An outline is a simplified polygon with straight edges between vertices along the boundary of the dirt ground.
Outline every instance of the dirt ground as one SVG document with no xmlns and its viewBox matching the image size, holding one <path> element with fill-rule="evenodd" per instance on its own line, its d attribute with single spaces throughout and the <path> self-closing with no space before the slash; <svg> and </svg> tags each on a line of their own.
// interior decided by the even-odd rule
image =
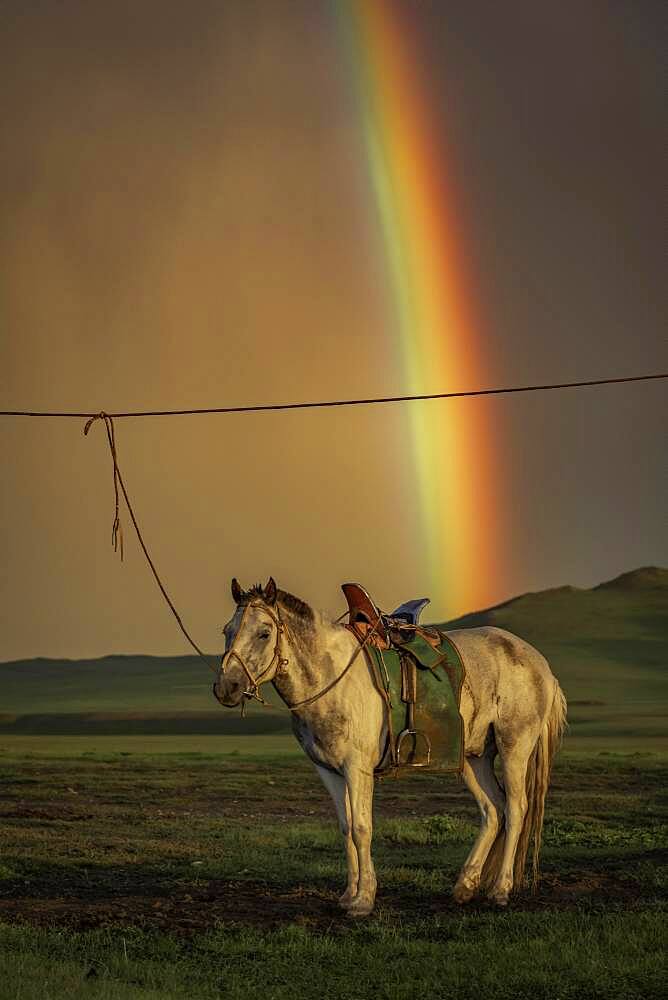
<svg viewBox="0 0 668 1000">
<path fill-rule="evenodd" d="M 212 928 L 222 923 L 235 923 L 266 928 L 292 923 L 305 924 L 331 933 L 337 925 L 348 922 L 334 895 L 300 886 L 287 893 L 276 892 L 262 883 L 211 880 L 205 887 L 173 895 L 125 894 L 120 886 L 117 894 L 101 898 L 96 895 L 46 899 L 27 896 L 0 900 L 0 920 L 9 923 L 16 921 L 42 927 L 61 926 L 75 931 L 127 924 L 148 928 L 153 927 L 179 934 L 188 934 Z M 610 875 L 575 872 L 566 877 L 544 876 L 536 892 L 524 891 L 516 896 L 512 903 L 513 910 L 580 910 L 586 907 L 607 908 L 614 906 L 632 909 L 639 904 L 637 887 L 633 882 Z M 435 895 L 426 900 L 407 893 L 398 893 L 380 889 L 377 905 L 398 915 L 427 916 L 459 909 L 450 895 Z M 468 905 L 473 910 L 494 909 L 487 901 L 481 900 Z"/>
<path fill-rule="evenodd" d="M 126 925 L 187 935 L 228 923 L 271 929 L 293 922 L 331 933 L 350 922 L 337 905 L 340 877 L 324 877 L 314 866 L 324 857 L 330 865 L 341 864 L 341 846 L 335 838 L 318 843 L 318 831 L 331 832 L 335 822 L 330 801 L 304 765 L 227 762 L 223 776 L 204 762 L 175 768 L 153 762 L 40 762 L 32 760 L 18 761 L 4 774 L 4 794 L 0 800 L 3 846 L 0 862 L 8 861 L 8 870 L 0 881 L 0 922 L 81 930 Z M 547 864 L 536 892 L 521 890 L 512 900 L 511 909 L 520 911 L 634 909 L 647 901 L 634 872 L 639 865 L 657 872 L 668 864 L 668 853 L 660 843 L 635 844 L 631 838 L 662 813 L 662 769 L 627 761 L 625 779 L 618 764 L 599 759 L 593 763 L 565 764 L 555 771 L 549 816 L 582 818 L 581 844 Z M 421 918 L 458 910 L 449 892 L 454 868 L 437 888 L 426 890 L 384 875 L 391 868 L 433 868 L 454 852 L 450 847 L 387 842 L 380 835 L 375 842 L 380 869 L 378 907 L 391 916 Z M 380 783 L 375 808 L 382 818 L 421 825 L 431 817 L 454 816 L 471 825 L 476 822 L 475 808 L 464 786 L 453 777 L 439 780 L 424 776 Z M 316 840 L 303 848 L 301 864 L 294 863 L 289 837 L 306 828 Z M 592 855 L 587 832 L 593 822 L 613 838 Z M 249 844 L 257 852 L 240 877 L 235 877 Z M 228 872 L 211 875 L 212 858 L 227 858 Z M 468 905 L 476 912 L 490 910 L 490 904 L 483 899 Z M 617 840 L 631 830 L 625 850 L 615 846 Z"/>
</svg>

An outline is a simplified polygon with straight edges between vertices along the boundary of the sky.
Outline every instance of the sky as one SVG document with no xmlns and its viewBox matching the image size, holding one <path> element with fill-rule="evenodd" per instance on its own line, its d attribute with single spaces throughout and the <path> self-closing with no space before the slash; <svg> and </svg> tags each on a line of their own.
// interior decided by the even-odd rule
<svg viewBox="0 0 668 1000">
<path fill-rule="evenodd" d="M 392 344 L 381 255 L 355 97 L 333 0 L 103 3 L 6 0 L 3 4 L 0 187 L 0 395 L 3 409 L 111 410 L 184 408 L 403 394 L 408 382 Z M 155 418 L 116 422 L 119 462 L 146 541 L 188 629 L 207 651 L 221 648 L 220 627 L 231 614 L 230 577 L 248 585 L 273 575 L 280 586 L 337 616 L 343 609 L 340 582 L 361 581 L 385 610 L 427 592 L 429 556 L 407 446 L 405 406 L 440 407 L 455 427 L 483 419 L 490 437 L 445 470 L 466 477 L 477 462 L 490 462 L 486 496 L 475 500 L 490 522 L 458 563 L 442 567 L 453 585 L 435 596 L 431 620 L 442 620 L 525 592 L 565 584 L 589 586 L 640 565 L 666 564 L 665 382 L 551 393 L 272 414 Z M 440 384 L 436 370 L 423 389 L 434 392 L 666 372 L 665 192 L 666 160 L 661 124 L 665 26 L 659 2 L 456 2 L 385 0 L 408 23 L 432 126 L 439 136 L 462 230 L 461 263 L 473 298 L 483 361 L 476 384 Z M 3 475 L 0 485 L 0 659 L 189 652 L 155 586 L 125 518 L 125 561 L 121 564 L 110 545 L 113 493 L 111 462 L 100 423 L 83 437 L 83 422 L 2 417 L 0 423 Z M 466 579 L 467 607 L 458 598 L 457 578 Z"/>
</svg>

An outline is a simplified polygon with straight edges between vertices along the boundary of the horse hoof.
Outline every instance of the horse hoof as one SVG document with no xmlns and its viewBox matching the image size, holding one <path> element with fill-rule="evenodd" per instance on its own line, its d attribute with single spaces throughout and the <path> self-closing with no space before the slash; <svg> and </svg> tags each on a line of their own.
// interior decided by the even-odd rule
<svg viewBox="0 0 668 1000">
<path fill-rule="evenodd" d="M 494 904 L 499 908 L 507 908 L 509 901 L 509 897 L 508 893 L 497 893 L 489 896 L 490 901 Z"/>
<path fill-rule="evenodd" d="M 369 916 L 372 912 L 374 908 L 374 903 L 369 901 L 362 901 L 358 902 L 353 902 L 347 909 L 347 916 L 357 919 Z"/>
<path fill-rule="evenodd" d="M 350 908 L 354 899 L 354 895 L 347 891 L 340 896 L 338 900 L 338 904 L 341 908 L 346 909 Z"/>
<path fill-rule="evenodd" d="M 463 884 L 455 886 L 453 893 L 453 897 L 456 903 L 460 905 L 466 904 L 472 900 L 476 893 L 476 887 L 467 886 Z"/>
</svg>

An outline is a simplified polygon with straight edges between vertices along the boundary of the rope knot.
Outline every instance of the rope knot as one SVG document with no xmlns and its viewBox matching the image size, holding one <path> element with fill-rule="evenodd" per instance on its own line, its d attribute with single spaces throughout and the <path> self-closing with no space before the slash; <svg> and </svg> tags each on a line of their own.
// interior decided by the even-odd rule
<svg viewBox="0 0 668 1000">
<path fill-rule="evenodd" d="M 108 419 L 111 423 L 112 418 L 104 411 L 100 411 L 99 413 L 92 416 L 88 419 L 85 425 L 83 430 L 84 436 L 87 436 L 90 429 L 92 425 L 96 420 L 100 419 L 106 422 Z"/>
<path fill-rule="evenodd" d="M 113 418 L 103 410 L 90 417 L 85 424 L 83 433 L 86 437 L 91 427 L 96 420 L 102 420 L 106 429 L 113 465 L 113 476 L 115 503 L 114 519 L 112 524 L 111 541 L 115 552 L 119 552 L 121 561 L 123 561 L 124 553 L 123 531 L 120 516 L 119 488 L 120 476 L 118 465 Z"/>
</svg>

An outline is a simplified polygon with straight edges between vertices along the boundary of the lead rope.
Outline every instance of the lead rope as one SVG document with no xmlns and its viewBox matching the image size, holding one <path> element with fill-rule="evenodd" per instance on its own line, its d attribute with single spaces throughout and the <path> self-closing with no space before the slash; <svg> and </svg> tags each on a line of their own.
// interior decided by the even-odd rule
<svg viewBox="0 0 668 1000">
<path fill-rule="evenodd" d="M 115 552 L 120 550 L 121 561 L 124 555 L 123 534 L 120 516 L 119 487 L 124 499 L 136 534 L 142 550 L 156 582 L 180 629 L 187 641 L 215 674 L 219 674 L 219 667 L 213 665 L 190 635 L 160 578 L 143 538 L 119 468 L 113 417 L 103 411 L 87 420 L 83 432 L 86 437 L 96 419 L 103 421 L 105 428 L 113 465 L 113 478 L 115 501 L 114 520 L 112 526 L 112 543 Z M 358 646 L 341 674 L 322 690 L 314 695 L 288 708 L 292 711 L 308 706 L 330 691 L 345 675 L 368 642 L 377 631 L 380 620 L 369 630 L 364 639 Z M 237 656 L 255 689 L 242 700 L 241 715 L 245 716 L 245 702 L 250 699 L 254 699 L 266 706 L 267 702 L 261 697 L 256 681 L 251 677 L 242 661 Z M 276 654 L 283 629 L 278 627 Z M 343 612 L 336 621 L 340 622 L 347 612 Z M 285 661 L 279 656 L 279 668 Z"/>
<path fill-rule="evenodd" d="M 113 418 L 103 411 L 86 421 L 83 432 L 86 437 L 92 425 L 98 419 L 104 423 L 113 464 L 113 478 L 115 498 L 115 511 L 112 529 L 112 543 L 115 552 L 120 551 L 121 561 L 124 555 L 123 534 L 119 506 L 119 487 L 124 499 L 139 542 L 155 580 L 181 631 L 188 642 L 214 673 L 218 673 L 218 670 L 191 637 L 162 582 L 144 541 L 119 468 Z"/>
<path fill-rule="evenodd" d="M 291 712 L 309 705 L 316 701 L 327 693 L 340 682 L 351 667 L 362 650 L 364 650 L 367 644 L 373 635 L 377 633 L 379 621 L 375 626 L 371 627 L 365 636 L 363 640 L 357 647 L 342 672 L 331 682 L 323 689 L 314 695 L 294 705 L 288 707 Z M 340 618 L 344 617 L 345 613 Z"/>
</svg>

